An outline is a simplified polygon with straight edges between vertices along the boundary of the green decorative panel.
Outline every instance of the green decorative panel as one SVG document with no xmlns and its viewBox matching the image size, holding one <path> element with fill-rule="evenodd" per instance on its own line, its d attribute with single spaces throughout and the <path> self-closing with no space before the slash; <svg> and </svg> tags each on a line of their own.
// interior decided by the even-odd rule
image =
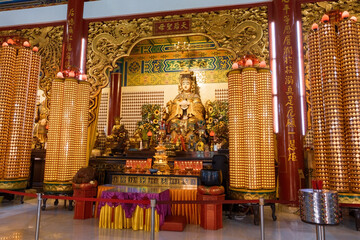
<svg viewBox="0 0 360 240">
<path fill-rule="evenodd" d="M 194 50 L 193 45 L 190 51 L 178 52 L 174 52 L 172 47 L 171 49 L 169 45 L 147 46 L 142 46 L 135 48 L 132 55 L 124 59 L 124 64 L 122 64 L 123 80 L 124 86 L 162 85 L 178 84 L 179 73 L 187 69 L 194 70 L 195 74 L 200 71 L 203 78 L 201 83 L 218 83 L 227 82 L 226 74 L 232 67 L 231 55 L 225 51 L 218 51 L 215 49 L 210 49 L 213 47 L 213 43 L 207 43 L 205 44 L 193 44 L 201 50 Z M 168 48 L 172 50 L 167 51 Z"/>
</svg>

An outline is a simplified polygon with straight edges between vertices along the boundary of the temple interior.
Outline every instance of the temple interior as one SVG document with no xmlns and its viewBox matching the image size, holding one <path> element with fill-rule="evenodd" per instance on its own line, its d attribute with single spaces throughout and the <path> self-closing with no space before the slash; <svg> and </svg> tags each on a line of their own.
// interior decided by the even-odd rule
<svg viewBox="0 0 360 240">
<path fill-rule="evenodd" d="M 10 0 L 0 2 L 0 214 L 0 239 L 111 239 L 115 238 L 138 239 L 263 239 L 336 239 L 360 239 L 360 159 L 360 5 L 358 0 L 222 0 L 173 2 L 161 0 L 153 1 L 80 0 L 34 1 Z"/>
</svg>

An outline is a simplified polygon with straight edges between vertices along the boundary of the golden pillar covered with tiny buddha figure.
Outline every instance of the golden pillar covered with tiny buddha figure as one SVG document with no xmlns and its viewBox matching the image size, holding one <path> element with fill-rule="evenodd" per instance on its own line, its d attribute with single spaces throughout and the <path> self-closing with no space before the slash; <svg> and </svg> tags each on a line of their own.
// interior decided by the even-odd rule
<svg viewBox="0 0 360 240">
<path fill-rule="evenodd" d="M 239 68 L 236 62 L 233 67 L 235 69 L 228 73 L 229 85 L 229 124 L 230 184 L 230 194 L 232 198 L 239 199 L 258 199 L 261 197 L 266 199 L 275 198 L 275 166 L 273 122 L 272 100 L 271 77 L 270 70 L 266 68 L 265 62 L 257 63 L 257 59 L 251 56 L 247 56 L 242 62 L 244 67 Z"/>
<path fill-rule="evenodd" d="M 31 51 L 29 42 L 19 39 L 9 39 L 7 42 L 3 43 L 0 52 L 0 70 L 1 74 L 0 97 L 0 104 L 2 109 L 0 112 L 0 188 L 5 189 L 25 189 L 27 185 L 27 180 L 29 176 L 32 136 L 32 129 L 34 118 L 37 88 L 40 71 L 40 57 L 36 46 Z"/>
<path fill-rule="evenodd" d="M 343 203 L 360 203 L 360 108 L 359 104 L 360 100 L 360 78 L 359 74 L 360 68 L 360 37 L 359 32 L 360 26 L 355 17 L 350 17 L 347 11 L 341 13 L 336 11 L 323 16 L 320 25 L 314 23 L 309 38 L 309 61 L 310 65 L 309 72 L 311 86 L 312 120 L 314 131 L 314 157 L 316 178 L 322 181 L 325 189 L 335 190 L 339 192 L 339 201 Z"/>
<path fill-rule="evenodd" d="M 48 142 L 45 166 L 44 187 L 44 192 L 72 192 L 72 178 L 81 167 L 86 167 L 87 163 L 86 152 L 87 144 L 89 108 L 90 90 L 90 82 L 75 79 L 74 72 L 70 72 L 68 76 L 64 78 L 58 78 L 53 81 L 51 96 L 51 105 L 49 117 L 49 123 Z"/>
</svg>

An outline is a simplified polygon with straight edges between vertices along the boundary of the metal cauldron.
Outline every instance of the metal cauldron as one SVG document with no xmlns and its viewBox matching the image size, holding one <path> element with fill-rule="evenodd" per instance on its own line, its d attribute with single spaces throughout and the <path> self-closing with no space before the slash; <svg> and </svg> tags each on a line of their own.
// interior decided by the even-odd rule
<svg viewBox="0 0 360 240">
<path fill-rule="evenodd" d="M 222 174 L 221 170 L 209 169 L 202 169 L 200 172 L 200 176 L 201 184 L 207 186 L 220 186 L 222 182 Z"/>
<path fill-rule="evenodd" d="M 338 194 L 336 191 L 326 190 L 302 189 L 299 190 L 300 214 L 301 220 L 308 223 L 324 225 L 334 225 L 339 224 L 340 220 L 340 215 L 338 201 Z"/>
</svg>

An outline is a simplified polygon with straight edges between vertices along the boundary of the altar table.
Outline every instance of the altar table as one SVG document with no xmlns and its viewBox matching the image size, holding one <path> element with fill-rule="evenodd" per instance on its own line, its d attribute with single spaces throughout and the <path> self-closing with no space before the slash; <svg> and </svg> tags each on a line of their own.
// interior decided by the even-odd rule
<svg viewBox="0 0 360 240">
<path fill-rule="evenodd" d="M 150 231 L 151 221 L 151 213 L 150 204 L 113 203 L 113 202 L 106 203 L 104 202 L 100 202 L 97 209 L 99 218 L 99 228 L 113 228 L 117 229 L 130 228 L 134 230 L 141 230 Z M 155 199 L 158 201 L 170 201 L 170 194 L 168 189 L 157 187 L 139 187 L 117 186 L 101 192 L 101 198 L 135 200 Z M 163 224 L 166 215 L 171 215 L 170 204 L 162 204 L 160 205 L 156 205 L 155 210 L 155 231 L 159 231 L 159 227 Z"/>
<path fill-rule="evenodd" d="M 194 224 L 199 225 L 200 223 L 200 205 L 198 204 L 171 204 L 171 212 L 172 216 L 183 216 L 185 217 L 188 224 Z M 197 199 L 197 188 L 173 188 L 175 189 L 170 189 L 170 199 L 173 201 L 196 201 Z"/>
<path fill-rule="evenodd" d="M 186 219 L 188 224 L 195 224 L 200 225 L 200 204 L 171 204 L 171 216 L 184 216 Z M 170 199 L 174 201 L 179 200 L 197 200 L 197 188 L 171 188 L 170 191 Z M 115 187 L 114 185 L 102 185 L 98 187 L 98 192 L 97 197 L 100 198 L 102 194 L 102 192 L 111 189 Z M 97 209 L 95 212 L 95 217 L 99 217 Z M 95 208 L 98 209 L 98 203 L 97 201 Z"/>
</svg>

